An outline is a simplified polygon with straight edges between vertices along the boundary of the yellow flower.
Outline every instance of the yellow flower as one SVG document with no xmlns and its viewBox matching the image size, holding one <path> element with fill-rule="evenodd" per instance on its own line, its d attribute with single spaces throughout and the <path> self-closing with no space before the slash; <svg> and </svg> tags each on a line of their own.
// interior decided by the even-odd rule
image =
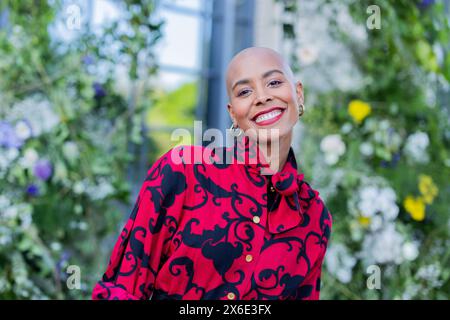
<svg viewBox="0 0 450 320">
<path fill-rule="evenodd" d="M 434 183 L 431 177 L 427 175 L 419 175 L 419 191 L 421 192 L 422 196 L 423 199 L 426 204 L 431 204 L 438 193 L 438 188 Z"/>
<path fill-rule="evenodd" d="M 353 120 L 359 124 L 371 113 L 371 108 L 370 104 L 360 100 L 353 100 L 349 103 L 348 107 L 348 111 Z"/>
<path fill-rule="evenodd" d="M 370 217 L 368 217 L 360 216 L 358 219 L 359 223 L 363 226 L 365 227 L 369 226 L 371 221 Z"/>
<path fill-rule="evenodd" d="M 422 198 L 421 197 L 415 198 L 411 196 L 407 196 L 404 201 L 403 205 L 407 212 L 411 215 L 412 219 L 417 220 L 415 221 L 420 221 L 424 220 L 425 216 L 425 204 Z"/>
</svg>

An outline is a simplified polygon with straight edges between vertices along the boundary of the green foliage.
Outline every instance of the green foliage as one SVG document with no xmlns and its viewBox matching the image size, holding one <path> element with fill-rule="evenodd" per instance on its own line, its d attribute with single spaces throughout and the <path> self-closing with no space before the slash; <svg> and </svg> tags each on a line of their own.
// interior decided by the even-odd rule
<svg viewBox="0 0 450 320">
<path fill-rule="evenodd" d="M 117 4 L 126 13 L 99 34 L 92 33 L 86 25 L 77 31 L 76 37 L 67 43 L 54 39 L 49 31 L 64 8 L 61 1 L 28 1 L 1 1 L 0 12 L 7 12 L 8 22 L 0 32 L 0 111 L 1 119 L 0 176 L 0 297 L 24 299 L 69 298 L 89 298 L 94 282 L 100 278 L 101 267 L 106 265 L 110 244 L 105 251 L 104 241 L 114 234 L 126 208 L 130 205 L 130 189 L 126 174 L 133 157 L 129 150 L 130 145 L 142 142 L 144 112 L 152 103 L 150 90 L 145 86 L 146 82 L 157 70 L 152 49 L 160 37 L 161 22 L 153 20 L 154 1 L 124 1 Z M 117 90 L 115 72 L 118 63 L 127 71 L 122 77 L 127 78 L 130 89 L 124 94 Z M 70 275 L 67 270 L 71 264 L 80 267 L 80 289 L 69 289 Z M 48 161 L 43 171 L 50 169 L 49 177 L 36 171 L 41 160 Z M 9 144 L 21 134 L 20 143 L 14 146 Z M 1 135 L 12 127 L 14 135 Z M 133 33 L 123 33 L 124 26 Z M 137 91 L 138 85 L 145 89 Z"/>
<path fill-rule="evenodd" d="M 335 40 L 345 45 L 351 53 L 352 62 L 362 74 L 363 84 L 357 89 L 316 92 L 307 88 L 308 79 L 303 79 L 306 89 L 306 102 L 312 96 L 313 105 L 308 105 L 302 121 L 304 125 L 300 158 L 306 175 L 319 190 L 334 218 L 332 238 L 324 269 L 322 299 L 448 299 L 450 290 L 449 271 L 449 211 L 446 202 L 450 195 L 449 175 L 450 171 L 449 72 L 450 25 L 443 1 L 377 1 L 381 16 L 381 29 L 366 29 L 367 41 L 352 37 L 353 30 L 342 28 L 337 13 L 341 10 L 349 12 L 354 24 L 364 27 L 370 14 L 367 9 L 373 2 L 348 0 L 337 3 L 325 0 L 317 4 L 320 9 L 331 5 L 336 10 L 329 23 L 329 32 Z M 378 265 L 381 271 L 381 289 L 369 289 L 366 284 L 369 274 L 366 268 L 371 265 Z M 291 31 L 296 29 L 294 23 L 285 38 L 293 43 L 291 55 L 296 55 L 299 40 Z M 357 122 L 358 115 L 368 105 L 371 111 Z M 338 161 L 328 157 L 330 153 L 338 154 Z"/>
</svg>

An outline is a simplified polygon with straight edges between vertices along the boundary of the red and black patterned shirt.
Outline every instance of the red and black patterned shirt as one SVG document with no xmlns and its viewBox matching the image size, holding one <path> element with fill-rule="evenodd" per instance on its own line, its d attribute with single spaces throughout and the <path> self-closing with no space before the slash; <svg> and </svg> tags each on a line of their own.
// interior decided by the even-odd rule
<svg viewBox="0 0 450 320">
<path fill-rule="evenodd" d="M 148 171 L 130 216 L 115 245 L 107 268 L 101 280 L 94 286 L 92 299 L 213 299 L 218 300 L 319 299 L 321 270 L 331 230 L 332 218 L 316 190 L 312 189 L 298 172 L 294 151 L 290 148 L 287 160 L 282 170 L 268 175 L 260 170 L 269 168 L 259 155 L 258 145 L 247 138 L 236 140 L 234 147 L 211 148 L 199 146 L 179 146 L 170 150 L 156 161 Z"/>
</svg>

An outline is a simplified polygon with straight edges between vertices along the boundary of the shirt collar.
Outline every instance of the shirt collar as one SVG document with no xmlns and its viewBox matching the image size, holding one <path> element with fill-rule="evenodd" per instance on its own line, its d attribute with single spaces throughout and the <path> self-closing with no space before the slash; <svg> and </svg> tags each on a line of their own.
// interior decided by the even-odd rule
<svg viewBox="0 0 450 320">
<path fill-rule="evenodd" d="M 268 178 L 270 177 L 273 186 L 277 193 L 272 208 L 268 208 L 268 229 L 270 233 L 275 234 L 287 231 L 299 225 L 304 221 L 303 216 L 304 210 L 301 205 L 301 200 L 310 198 L 309 185 L 303 181 L 304 174 L 299 174 L 297 170 L 297 163 L 293 149 L 290 147 L 286 162 L 282 169 L 278 173 L 271 170 L 261 151 L 258 146 L 257 142 L 244 135 L 243 137 L 235 137 L 234 152 L 235 160 L 239 163 L 243 164 L 247 167 L 248 171 L 256 175 L 262 175 L 262 170 L 268 170 L 264 173 L 269 173 Z"/>
</svg>

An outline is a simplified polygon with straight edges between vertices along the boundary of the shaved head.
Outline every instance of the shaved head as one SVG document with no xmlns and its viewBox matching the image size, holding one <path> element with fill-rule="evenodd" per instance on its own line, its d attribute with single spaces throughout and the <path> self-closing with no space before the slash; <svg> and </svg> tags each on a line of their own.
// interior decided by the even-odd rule
<svg viewBox="0 0 450 320">
<path fill-rule="evenodd" d="M 290 82 L 294 83 L 294 76 L 292 70 L 284 58 L 279 53 L 272 49 L 264 47 L 249 47 L 239 52 L 233 57 L 229 63 L 226 74 L 226 84 L 228 96 L 229 98 L 231 96 L 231 92 L 234 85 L 247 76 L 241 72 L 245 69 L 248 70 L 248 68 L 253 69 L 251 65 L 256 65 L 269 62 L 274 66 L 274 70 L 278 70 L 282 72 Z"/>
</svg>

